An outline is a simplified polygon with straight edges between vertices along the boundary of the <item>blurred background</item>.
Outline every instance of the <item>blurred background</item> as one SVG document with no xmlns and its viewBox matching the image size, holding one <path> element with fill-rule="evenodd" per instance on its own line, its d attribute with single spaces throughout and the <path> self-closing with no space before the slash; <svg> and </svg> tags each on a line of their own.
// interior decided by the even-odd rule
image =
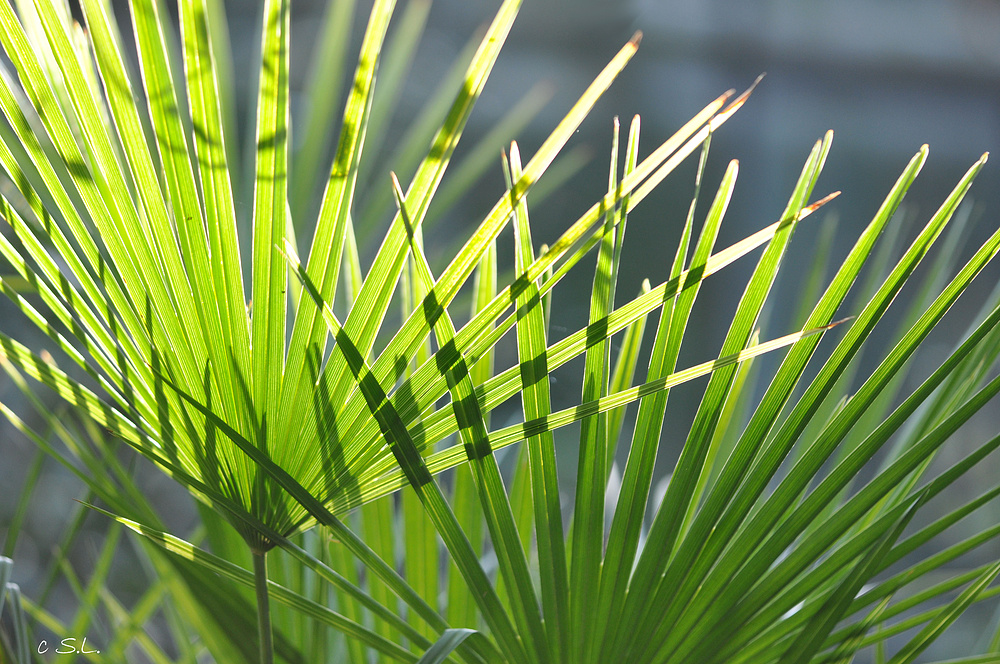
<svg viewBox="0 0 1000 664">
<path fill-rule="evenodd" d="M 446 257 L 471 231 L 504 190 L 499 151 L 516 137 L 525 162 L 597 73 L 637 29 L 644 33 L 638 54 L 566 147 L 575 157 L 570 180 L 531 206 L 535 245 L 552 241 L 606 190 L 613 116 L 621 117 L 623 141 L 633 114 L 642 115 L 642 157 L 713 99 L 731 87 L 742 92 L 761 72 L 767 74 L 748 102 L 713 138 L 699 215 L 699 222 L 730 159 L 740 160 L 740 176 L 717 246 L 723 248 L 778 219 L 811 146 L 829 129 L 835 130 L 833 146 L 813 198 L 841 189 L 844 194 L 799 228 L 762 322 L 762 338 L 773 338 L 797 328 L 798 295 L 823 227 L 834 236 L 829 258 L 839 264 L 910 158 L 926 142 L 930 157 L 907 198 L 901 242 L 910 241 L 970 165 L 985 151 L 997 152 L 1000 142 L 1000 2 L 993 0 L 886 0 L 881 2 L 792 0 L 527 0 L 472 118 L 442 190 L 483 156 L 471 150 L 519 103 L 525 104 L 525 126 L 487 145 L 485 173 L 451 209 L 429 219 L 426 242 L 432 259 Z M 499 0 L 400 1 L 398 11 L 426 12 L 426 29 L 409 69 L 396 84 L 400 111 L 385 124 L 384 158 L 406 137 L 406 129 L 459 54 L 499 7 Z M 690 201 L 696 155 L 630 216 L 618 301 L 634 298 L 644 277 L 657 284 L 665 278 Z M 64 528 L 80 488 L 52 463 L 46 461 L 41 488 L 26 518 L 16 557 L 15 576 L 29 594 L 42 583 L 32 561 L 46 557 Z M 715 358 L 756 257 L 747 258 L 703 285 L 680 367 Z M 235 117 L 243 140 L 252 132 L 259 25 L 257 2 L 227 0 L 236 87 Z M 324 23 L 326 0 L 293 1 L 293 117 L 301 120 L 310 109 L 310 62 Z M 991 266 L 933 335 L 915 369 L 915 378 L 924 378 L 956 341 L 998 281 L 1000 270 Z M 974 184 L 965 241 L 955 248 L 959 261 L 970 255 L 1000 223 L 1000 152 Z M 14 501 L 36 452 L 5 423 L 0 424 L 0 528 L 11 521 Z M 372 256 L 391 217 L 372 200 L 388 201 L 388 165 L 370 174 L 371 190 L 359 192 L 356 216 L 363 260 Z M 551 337 L 558 339 L 586 324 L 592 268 L 582 267 L 556 291 Z M 665 473 L 675 459 L 705 383 L 698 381 L 671 396 L 661 458 Z M 995 602 L 979 606 L 925 656 L 926 660 L 947 658 L 955 644 L 974 642 L 994 619 Z M 190 500 L 155 471 L 146 478 L 151 493 L 177 506 L 164 512 L 181 533 L 194 521 Z M 1000 429 L 996 408 L 962 429 L 950 454 L 961 454 L 961 438 L 977 444 Z M 554 399 L 567 406 L 579 402 L 578 363 L 556 375 Z M 359 3 L 346 65 L 352 71 L 370 3 Z M 316 198 L 300 203 L 296 225 L 308 230 Z M 513 243 L 509 233 L 500 238 L 500 256 L 509 264 Z M 502 426 L 518 409 L 496 412 L 492 426 Z M 996 523 L 1000 509 L 978 514 L 979 524 Z M 123 28 L 128 24 L 126 2 L 115 2 Z M 18 398 L 10 385 L 1 384 L 3 402 Z M 96 557 L 96 549 L 77 552 L 80 562 Z M 573 445 L 574 431 L 566 431 L 559 444 Z M 98 530 L 104 526 L 91 516 L 85 523 Z M 311 235 L 303 230 L 298 240 L 301 248 Z M 5 319 L 5 332 L 22 322 Z M 880 356 L 876 338 L 870 357 Z M 320 171 L 329 170 L 330 151 Z"/>
</svg>

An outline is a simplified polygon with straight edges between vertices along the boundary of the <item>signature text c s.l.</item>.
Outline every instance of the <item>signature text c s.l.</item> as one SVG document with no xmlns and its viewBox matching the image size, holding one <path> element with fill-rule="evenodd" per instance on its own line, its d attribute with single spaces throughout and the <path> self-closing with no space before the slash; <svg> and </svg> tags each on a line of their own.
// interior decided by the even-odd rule
<svg viewBox="0 0 1000 664">
<path fill-rule="evenodd" d="M 53 652 L 56 654 L 99 654 L 101 650 L 93 649 L 88 649 L 86 636 L 80 639 L 69 637 L 61 640 Z M 50 651 L 50 646 L 47 641 L 43 640 L 39 642 L 37 650 L 38 654 L 44 654 Z"/>
</svg>

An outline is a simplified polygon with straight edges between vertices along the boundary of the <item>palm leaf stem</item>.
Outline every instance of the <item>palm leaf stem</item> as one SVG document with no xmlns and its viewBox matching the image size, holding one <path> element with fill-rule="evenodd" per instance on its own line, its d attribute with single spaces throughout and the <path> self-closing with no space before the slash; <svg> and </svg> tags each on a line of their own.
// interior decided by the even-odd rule
<svg viewBox="0 0 1000 664">
<path fill-rule="evenodd" d="M 260 664 L 273 664 L 273 654 L 272 633 L 267 578 L 266 552 L 254 550 L 253 554 L 255 588 L 258 622 L 259 654 Z"/>
</svg>

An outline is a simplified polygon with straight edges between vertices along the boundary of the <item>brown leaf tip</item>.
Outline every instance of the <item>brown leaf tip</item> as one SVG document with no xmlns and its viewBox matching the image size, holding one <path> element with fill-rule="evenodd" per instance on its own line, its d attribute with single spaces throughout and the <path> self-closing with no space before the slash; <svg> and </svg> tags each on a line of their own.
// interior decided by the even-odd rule
<svg viewBox="0 0 1000 664">
<path fill-rule="evenodd" d="M 818 209 L 827 203 L 839 196 L 842 192 L 838 190 L 831 193 L 819 200 L 805 207 L 804 209 L 811 213 Z"/>
<path fill-rule="evenodd" d="M 849 316 L 844 318 L 830 323 L 824 326 L 820 329 L 828 330 L 832 328 L 853 320 L 856 316 Z"/>
</svg>

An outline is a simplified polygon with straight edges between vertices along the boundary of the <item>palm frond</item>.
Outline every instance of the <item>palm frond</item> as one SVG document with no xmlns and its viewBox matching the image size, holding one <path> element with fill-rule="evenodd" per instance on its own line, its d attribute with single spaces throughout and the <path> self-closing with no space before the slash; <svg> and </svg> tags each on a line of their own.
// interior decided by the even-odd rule
<svg viewBox="0 0 1000 664">
<path fill-rule="evenodd" d="M 817 257 L 795 315 L 802 329 L 771 334 L 765 318 L 773 286 L 800 224 L 839 194 L 813 197 L 832 145 L 832 131 L 815 143 L 777 221 L 721 251 L 715 247 L 741 173 L 736 159 L 714 183 L 706 167 L 713 139 L 755 89 L 721 94 L 643 158 L 637 116 L 624 139 L 614 120 L 607 188 L 549 244 L 536 251 L 536 201 L 582 163 L 571 138 L 637 52 L 639 32 L 616 53 L 529 159 L 513 141 L 501 161 L 507 185 L 468 235 L 431 248 L 431 226 L 494 162 L 497 150 L 548 102 L 549 90 L 533 87 L 510 97 L 508 114 L 454 166 L 457 147 L 517 16 L 520 0 L 505 0 L 392 150 L 388 128 L 431 9 L 427 0 L 373 2 L 352 77 L 344 66 L 354 1 L 332 1 L 308 85 L 313 104 L 302 118 L 292 113 L 290 0 L 263 2 L 251 146 L 236 137 L 226 25 L 219 0 L 181 0 L 175 21 L 156 0 L 137 0 L 129 6 L 134 64 L 108 1 L 83 0 L 84 31 L 61 1 L 0 1 L 0 113 L 0 168 L 9 184 L 0 196 L 3 293 L 56 351 L 0 331 L 0 366 L 46 428 L 42 433 L 9 402 L 0 413 L 40 450 L 3 553 L 11 554 L 45 455 L 56 458 L 85 488 L 82 500 L 111 519 L 88 577 L 61 554 L 49 574 L 66 582 L 77 604 L 67 620 L 11 590 L 9 558 L 0 558 L 0 609 L 12 606 L 15 630 L 0 643 L 6 658 L 27 662 L 24 612 L 43 628 L 76 635 L 107 619 L 107 661 L 125 661 L 136 651 L 159 663 L 175 657 L 148 629 L 161 613 L 184 661 L 371 661 L 495 663 L 846 662 L 870 645 L 917 627 L 890 662 L 911 662 L 971 605 L 996 596 L 996 557 L 938 581 L 943 566 L 996 540 L 996 526 L 926 556 L 920 548 L 996 498 L 995 482 L 927 524 L 927 506 L 993 457 L 998 436 L 932 475 L 941 450 L 995 397 L 1000 308 L 991 300 L 945 360 L 919 379 L 915 359 L 945 315 L 1000 251 L 999 230 L 962 263 L 954 257 L 973 217 L 960 206 L 987 157 L 977 160 L 895 261 L 894 219 L 929 154 L 921 147 L 823 290 L 831 255 Z M 624 297 L 619 286 L 630 215 L 695 152 L 700 152 L 691 200 L 663 282 Z M 761 247 L 715 359 L 679 368 L 702 282 Z M 200 531 L 175 536 L 119 457 L 120 440 L 198 499 Z M 569 283 L 594 252 L 587 323 L 556 340 L 549 336 L 557 285 Z M 133 602 L 111 590 L 112 567 L 127 529 L 153 581 Z M 666 408 L 673 387 L 708 377 L 690 427 L 680 431 Z M 550 380 L 575 362 L 582 367 L 582 392 L 569 408 L 555 402 Z M 862 349 L 888 324 L 896 339 L 856 390 Z M 676 433 L 684 441 L 668 479 L 658 479 L 662 437 Z M 889 307 L 920 269 L 927 273 L 904 316 L 888 316 Z M 26 378 L 41 384 L 72 409 L 73 419 L 53 411 Z M 855 315 L 836 321 L 857 281 L 865 281 Z M 647 356 L 642 349 L 647 317 L 659 316 Z M 384 213 L 390 222 L 380 245 L 369 247 Z M 497 254 L 509 225 L 514 259 Z M 753 359 L 785 349 L 776 369 Z M 820 251 L 828 252 L 835 226 L 826 224 Z M 64 544 L 75 543 L 83 517 L 77 516 Z M 305 146 L 295 153 L 292 133 L 301 124 Z M 513 419 L 494 416 L 513 398 Z M 504 447 L 520 448 L 509 471 Z M 940 238 L 940 258 L 925 261 Z"/>
</svg>

